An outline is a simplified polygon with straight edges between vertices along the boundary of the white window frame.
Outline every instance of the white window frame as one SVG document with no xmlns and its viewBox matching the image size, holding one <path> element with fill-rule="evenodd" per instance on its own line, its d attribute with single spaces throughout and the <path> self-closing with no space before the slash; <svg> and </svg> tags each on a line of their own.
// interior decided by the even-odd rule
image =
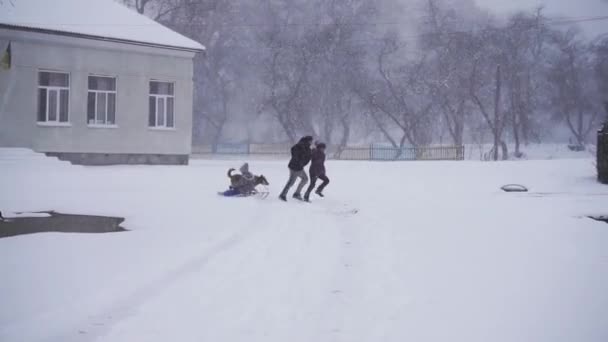
<svg viewBox="0 0 608 342">
<path fill-rule="evenodd" d="M 37 98 L 36 121 L 39 126 L 71 126 L 70 119 L 71 89 L 70 91 L 71 83 L 71 75 L 69 72 L 58 70 L 42 69 L 38 69 L 36 76 L 37 88 Z M 40 85 L 40 73 L 53 73 L 64 74 L 68 76 L 68 83 L 67 87 L 63 86 L 50 86 Z M 68 94 L 67 105 L 67 121 L 60 121 L 61 115 L 60 111 L 61 105 L 61 90 L 67 90 Z M 57 92 L 56 116 L 55 120 L 49 120 L 49 112 L 50 92 L 52 91 Z M 45 121 L 39 121 L 39 112 L 40 90 L 45 88 L 46 92 L 45 115 Z"/>
<path fill-rule="evenodd" d="M 118 77 L 114 75 L 88 74 L 87 79 L 87 105 L 86 116 L 87 126 L 90 128 L 118 128 L 117 123 L 117 116 L 118 98 L 117 94 L 118 86 Z M 115 90 L 97 90 L 89 88 L 89 77 L 94 77 L 113 78 L 115 82 Z M 98 96 L 101 92 L 105 94 L 105 107 L 106 111 L 104 121 L 100 123 L 98 120 L 97 106 Z M 95 118 L 94 123 L 89 123 L 88 110 L 88 97 L 89 93 L 95 93 L 95 105 L 94 109 L 95 111 Z M 114 123 L 110 124 L 108 122 L 108 94 L 114 94 Z"/>
<path fill-rule="evenodd" d="M 149 97 L 155 97 L 155 125 L 150 127 L 149 122 L 149 116 L 148 119 L 148 128 L 154 130 L 176 130 L 176 124 L 175 97 L 176 81 L 167 81 L 156 79 L 150 79 L 148 83 L 148 90 L 150 89 L 150 83 L 154 82 L 165 83 L 169 83 L 173 85 L 173 95 L 157 94 L 152 94 L 149 90 L 148 93 L 148 107 L 149 105 Z M 173 126 L 167 126 L 167 108 L 168 98 L 171 98 L 173 101 Z M 164 112 L 163 125 L 159 125 L 159 103 L 162 98 L 164 105 Z M 148 108 L 148 116 L 149 112 L 150 108 Z"/>
</svg>

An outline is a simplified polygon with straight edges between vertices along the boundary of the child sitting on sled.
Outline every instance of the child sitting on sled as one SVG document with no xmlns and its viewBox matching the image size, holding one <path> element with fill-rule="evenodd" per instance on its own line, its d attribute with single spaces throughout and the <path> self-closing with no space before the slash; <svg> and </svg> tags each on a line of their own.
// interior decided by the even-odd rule
<svg viewBox="0 0 608 342">
<path fill-rule="evenodd" d="M 248 163 L 244 163 L 239 170 L 241 174 L 232 174 L 232 172 L 236 170 L 234 168 L 229 169 L 227 174 L 230 179 L 231 183 L 228 190 L 221 193 L 220 194 L 227 197 L 238 196 L 247 196 L 257 193 L 256 187 L 259 185 L 270 185 L 266 179 L 263 175 L 257 176 L 250 172 L 249 169 Z"/>
</svg>

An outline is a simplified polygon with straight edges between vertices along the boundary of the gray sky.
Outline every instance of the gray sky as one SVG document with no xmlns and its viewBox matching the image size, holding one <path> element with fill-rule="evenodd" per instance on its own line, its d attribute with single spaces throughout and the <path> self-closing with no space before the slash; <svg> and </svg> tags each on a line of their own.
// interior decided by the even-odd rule
<svg viewBox="0 0 608 342">
<path fill-rule="evenodd" d="M 544 4 L 547 16 L 572 17 L 585 17 L 608 16 L 608 2 L 604 0 L 475 0 L 481 8 L 489 9 L 496 13 L 502 13 L 506 14 L 523 9 L 532 9 Z M 588 35 L 593 36 L 601 34 L 608 34 L 608 20 L 589 22 L 580 24 L 583 29 Z"/>
</svg>

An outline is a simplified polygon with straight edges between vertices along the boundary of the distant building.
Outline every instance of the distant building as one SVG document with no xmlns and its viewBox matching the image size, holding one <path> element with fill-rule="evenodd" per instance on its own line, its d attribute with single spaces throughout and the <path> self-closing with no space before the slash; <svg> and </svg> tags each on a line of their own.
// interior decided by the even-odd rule
<svg viewBox="0 0 608 342">
<path fill-rule="evenodd" d="M 0 147 L 26 147 L 81 164 L 114 164 L 137 163 L 187 164 L 191 149 L 193 92 L 193 57 L 204 50 L 203 46 L 112 0 L 15 0 L 0 2 Z"/>
</svg>

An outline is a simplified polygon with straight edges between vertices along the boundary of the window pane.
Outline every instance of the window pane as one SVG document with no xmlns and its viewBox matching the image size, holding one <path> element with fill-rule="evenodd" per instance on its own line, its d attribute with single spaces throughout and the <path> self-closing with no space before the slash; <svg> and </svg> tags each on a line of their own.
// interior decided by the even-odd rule
<svg viewBox="0 0 608 342">
<path fill-rule="evenodd" d="M 174 99 L 172 98 L 167 98 L 167 109 L 166 126 L 169 127 L 174 127 Z"/>
<path fill-rule="evenodd" d="M 108 96 L 107 118 L 107 123 L 110 124 L 115 124 L 115 100 L 116 94 L 112 93 L 110 93 L 106 96 Z"/>
<path fill-rule="evenodd" d="M 50 84 L 53 86 L 57 86 L 68 87 L 69 85 L 69 76 L 68 74 L 60 73 L 51 73 Z"/>
<path fill-rule="evenodd" d="M 151 127 L 155 127 L 156 125 L 156 98 L 153 96 L 149 96 L 149 126 Z"/>
<path fill-rule="evenodd" d="M 116 79 L 114 78 L 107 78 L 107 80 L 108 90 L 115 91 L 116 89 Z"/>
<path fill-rule="evenodd" d="M 88 92 L 87 105 L 87 123 L 90 124 L 94 124 L 95 122 L 95 118 L 96 98 L 96 93 L 92 92 Z"/>
<path fill-rule="evenodd" d="M 150 84 L 149 89 L 150 87 L 149 92 L 151 94 L 158 94 L 158 82 L 151 81 Z"/>
<path fill-rule="evenodd" d="M 50 72 L 39 72 L 39 85 L 48 86 L 69 87 L 69 74 L 64 73 Z"/>
<path fill-rule="evenodd" d="M 48 107 L 49 105 L 48 112 L 48 116 L 49 114 L 48 120 L 51 121 L 57 121 L 57 116 L 58 94 L 57 90 L 49 90 L 49 102 Z"/>
<path fill-rule="evenodd" d="M 150 94 L 167 95 L 173 95 L 173 83 L 167 82 L 151 81 L 150 84 Z"/>
<path fill-rule="evenodd" d="M 69 91 L 67 90 L 61 90 L 60 93 L 60 104 L 59 121 L 62 122 L 68 122 L 69 102 Z"/>
<path fill-rule="evenodd" d="M 96 105 L 97 111 L 96 122 L 97 124 L 101 124 L 105 123 L 106 111 L 106 94 L 104 93 L 97 93 L 97 101 Z"/>
<path fill-rule="evenodd" d="M 45 122 L 46 120 L 46 116 L 47 96 L 47 90 L 45 89 L 39 89 L 38 94 L 38 121 L 41 122 Z"/>
<path fill-rule="evenodd" d="M 89 76 L 88 79 L 88 89 L 91 90 L 98 90 L 97 87 L 97 77 L 91 76 Z"/>
<path fill-rule="evenodd" d="M 45 86 L 49 86 L 50 84 L 50 80 L 49 82 L 50 76 L 48 72 L 39 72 L 39 85 Z"/>
<path fill-rule="evenodd" d="M 164 121 L 165 113 L 165 99 L 163 98 L 158 98 L 158 102 L 157 109 L 158 107 L 157 118 L 157 125 L 161 127 L 164 126 L 165 126 L 165 119 Z"/>
<path fill-rule="evenodd" d="M 90 90 L 102 90 L 115 91 L 116 87 L 116 82 L 115 78 L 111 77 L 89 76 L 88 81 Z"/>
</svg>

